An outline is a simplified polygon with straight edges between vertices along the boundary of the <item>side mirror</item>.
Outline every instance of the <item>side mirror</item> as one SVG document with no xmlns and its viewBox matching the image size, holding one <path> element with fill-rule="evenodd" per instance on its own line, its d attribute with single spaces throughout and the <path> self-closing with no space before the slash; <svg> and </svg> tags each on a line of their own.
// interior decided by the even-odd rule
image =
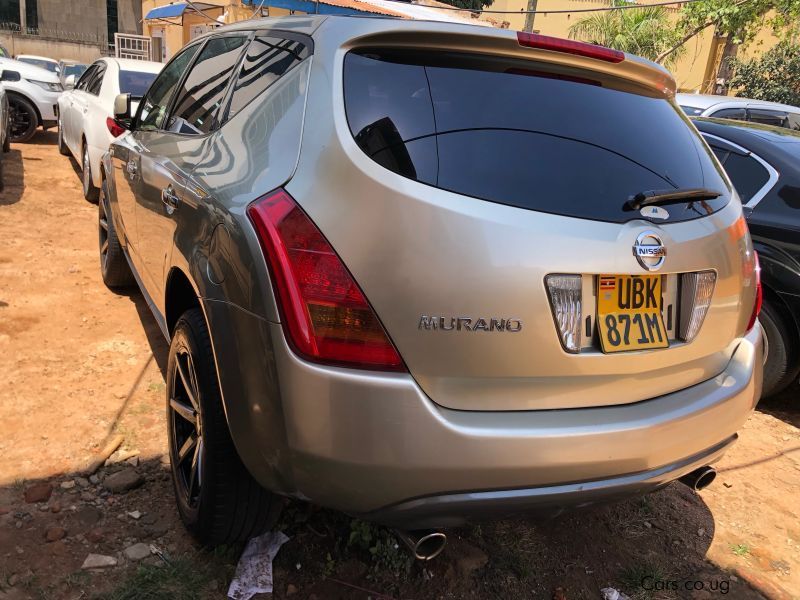
<svg viewBox="0 0 800 600">
<path fill-rule="evenodd" d="M 70 74 L 65 78 L 64 83 L 64 88 L 69 90 L 70 89 L 74 89 L 75 85 L 75 76 L 74 74 Z"/>
<path fill-rule="evenodd" d="M 3 70 L 0 76 L 0 81 L 13 82 L 17 82 L 21 80 L 21 76 L 19 72 L 10 70 Z"/>
<path fill-rule="evenodd" d="M 119 94 L 115 97 L 114 104 L 114 118 L 121 121 L 129 121 L 131 118 L 131 94 Z"/>
</svg>

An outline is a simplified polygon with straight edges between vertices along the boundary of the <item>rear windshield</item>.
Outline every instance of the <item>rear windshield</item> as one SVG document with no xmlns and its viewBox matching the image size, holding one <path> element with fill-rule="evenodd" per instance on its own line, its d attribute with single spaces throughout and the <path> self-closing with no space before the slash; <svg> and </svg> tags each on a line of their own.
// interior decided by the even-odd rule
<svg viewBox="0 0 800 600">
<path fill-rule="evenodd" d="M 664 99 L 612 88 L 609 83 L 574 74 L 552 72 L 536 63 L 476 55 L 442 54 L 370 49 L 349 52 L 344 61 L 345 108 L 351 132 L 361 149 L 382 166 L 410 179 L 468 196 L 522 208 L 569 216 L 616 222 L 642 217 L 624 204 L 639 192 L 691 188 L 713 189 L 722 195 L 714 200 L 666 205 L 671 221 L 687 220 L 715 212 L 728 203 L 731 194 L 715 160 L 678 107 Z"/>
<path fill-rule="evenodd" d="M 142 98 L 157 74 L 153 73 L 135 71 L 121 70 L 119 74 L 119 81 L 120 93 L 129 93 L 133 97 L 138 98 Z"/>
<path fill-rule="evenodd" d="M 43 68 L 53 73 L 58 73 L 58 67 L 57 63 L 45 60 L 23 57 L 17 60 L 21 61 L 38 67 Z"/>
</svg>

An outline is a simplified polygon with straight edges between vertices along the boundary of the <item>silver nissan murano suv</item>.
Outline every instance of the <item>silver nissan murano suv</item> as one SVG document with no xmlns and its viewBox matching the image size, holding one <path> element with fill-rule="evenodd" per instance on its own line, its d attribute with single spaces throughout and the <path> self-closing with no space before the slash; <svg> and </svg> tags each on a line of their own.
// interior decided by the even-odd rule
<svg viewBox="0 0 800 600">
<path fill-rule="evenodd" d="M 138 283 L 170 345 L 166 383 L 170 458 L 178 506 L 187 527 L 204 543 L 245 539 L 273 525 L 284 497 L 302 499 L 406 530 L 459 525 L 470 519 L 526 512 L 546 514 L 650 491 L 696 472 L 709 481 L 707 466 L 721 457 L 761 394 L 760 271 L 738 198 L 717 160 L 674 101 L 675 83 L 662 66 L 606 48 L 533 34 L 451 23 L 311 15 L 242 22 L 194 39 L 168 63 L 131 115 L 129 97 L 117 97 L 115 116 L 127 129 L 104 156 L 99 213 L 99 245 L 103 279 L 113 289 Z"/>
</svg>

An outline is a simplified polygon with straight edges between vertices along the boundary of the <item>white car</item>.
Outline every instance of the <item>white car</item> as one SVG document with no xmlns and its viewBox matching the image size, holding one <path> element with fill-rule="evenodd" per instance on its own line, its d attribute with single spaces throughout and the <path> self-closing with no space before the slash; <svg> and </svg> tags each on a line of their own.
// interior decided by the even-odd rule
<svg viewBox="0 0 800 600">
<path fill-rule="evenodd" d="M 754 122 L 792 129 L 800 131 L 800 107 L 753 99 L 715 95 L 710 95 L 680 93 L 676 95 L 676 101 L 687 115 L 693 117 L 712 117 Z"/>
<path fill-rule="evenodd" d="M 131 111 L 135 112 L 139 101 L 163 66 L 161 63 L 117 58 L 101 58 L 93 63 L 83 74 L 72 89 L 62 94 L 59 100 L 59 130 L 58 145 L 60 153 L 66 155 L 72 154 L 81 165 L 84 195 L 87 200 L 96 201 L 101 183 L 100 163 L 102 155 L 107 151 L 111 142 L 124 132 L 124 128 L 114 120 L 114 100 L 118 94 L 130 94 L 132 102 Z"/>
<path fill-rule="evenodd" d="M 56 115 L 58 98 L 63 89 L 56 74 L 39 67 L 12 59 L 0 58 L 0 69 L 4 86 L 8 96 L 11 121 L 11 142 L 27 142 L 33 135 L 40 124 L 45 130 L 56 125 L 57 119 Z"/>
<path fill-rule="evenodd" d="M 50 58 L 33 55 L 18 55 L 15 60 L 40 67 L 58 75 L 60 74 L 60 69 L 58 61 Z"/>
</svg>

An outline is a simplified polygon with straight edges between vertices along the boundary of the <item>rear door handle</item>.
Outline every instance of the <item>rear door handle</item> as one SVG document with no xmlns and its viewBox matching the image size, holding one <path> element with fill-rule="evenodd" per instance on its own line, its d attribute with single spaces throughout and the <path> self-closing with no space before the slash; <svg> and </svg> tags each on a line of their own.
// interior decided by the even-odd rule
<svg viewBox="0 0 800 600">
<path fill-rule="evenodd" d="M 180 200 L 177 194 L 174 190 L 171 184 L 162 190 L 161 197 L 162 195 L 162 201 L 165 205 L 167 214 L 172 214 L 178 207 Z"/>
</svg>

